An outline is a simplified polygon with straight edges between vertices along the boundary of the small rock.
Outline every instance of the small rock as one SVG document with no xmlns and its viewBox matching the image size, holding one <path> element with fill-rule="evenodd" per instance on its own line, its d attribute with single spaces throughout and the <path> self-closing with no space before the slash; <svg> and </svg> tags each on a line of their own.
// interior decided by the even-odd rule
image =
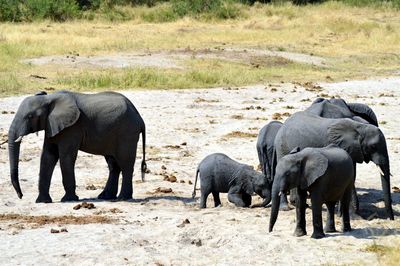
<svg viewBox="0 0 400 266">
<path fill-rule="evenodd" d="M 69 231 L 65 228 L 63 228 L 59 231 L 62 232 L 67 232 Z"/>
<path fill-rule="evenodd" d="M 193 184 L 191 180 L 189 180 L 188 183 L 190 185 L 192 185 Z"/>
<path fill-rule="evenodd" d="M 183 227 L 187 224 L 191 224 L 190 223 L 189 219 L 186 218 L 181 224 L 177 225 L 178 228 L 182 228 Z"/>
<path fill-rule="evenodd" d="M 167 169 L 165 165 L 162 165 L 161 168 L 162 170 L 166 170 Z"/>
<path fill-rule="evenodd" d="M 393 193 L 400 193 L 400 188 L 396 186 L 394 186 L 392 187 Z"/>
<path fill-rule="evenodd" d="M 86 186 L 86 190 L 97 190 L 97 187 L 95 185 L 91 184 Z"/>
<path fill-rule="evenodd" d="M 155 193 L 171 193 L 173 192 L 172 188 L 166 188 L 158 187 L 155 191 Z"/>
<path fill-rule="evenodd" d="M 55 234 L 56 233 L 60 233 L 60 231 L 56 229 L 51 229 L 50 233 Z"/>
<path fill-rule="evenodd" d="M 185 181 L 183 180 L 178 181 L 181 183 L 185 183 Z"/>
<path fill-rule="evenodd" d="M 184 142 L 179 145 L 183 146 L 186 146 L 187 144 L 187 142 Z"/>
<path fill-rule="evenodd" d="M 191 244 L 195 245 L 199 247 L 202 246 L 202 242 L 201 239 L 194 239 L 196 240 L 192 240 L 191 243 Z"/>
</svg>

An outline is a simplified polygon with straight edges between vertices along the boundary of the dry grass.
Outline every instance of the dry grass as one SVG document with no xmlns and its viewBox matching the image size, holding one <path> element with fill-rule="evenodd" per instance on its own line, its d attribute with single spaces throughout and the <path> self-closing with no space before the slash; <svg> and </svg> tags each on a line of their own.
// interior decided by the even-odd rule
<svg viewBox="0 0 400 266">
<path fill-rule="evenodd" d="M 256 133 L 245 132 L 239 131 L 234 131 L 229 133 L 224 136 L 226 138 L 255 138 L 259 135 Z"/>
<path fill-rule="evenodd" d="M 393 266 L 398 265 L 400 260 L 400 243 L 397 245 L 390 246 L 380 245 L 376 243 L 372 243 L 374 244 L 368 246 L 363 250 L 365 251 L 375 253 L 377 254 L 379 262 L 380 265 Z"/>
<path fill-rule="evenodd" d="M 400 12 L 382 8 L 364 7 L 350 7 L 340 3 L 329 2 L 322 5 L 308 6 L 274 5 L 256 5 L 243 10 L 245 16 L 240 19 L 208 23 L 186 18 L 174 22 L 157 24 L 145 23 L 139 18 L 129 21 L 112 23 L 100 20 L 59 23 L 48 22 L 20 24 L 4 23 L 0 25 L 0 95 L 28 93 L 50 87 L 63 88 L 68 86 L 74 89 L 86 90 L 140 88 L 182 88 L 244 85 L 276 80 L 289 81 L 310 81 L 323 80 L 329 75 L 331 81 L 394 74 L 398 67 L 400 39 Z M 171 50 L 188 47 L 200 49 L 232 47 L 239 48 L 253 48 L 304 53 L 325 57 L 328 61 L 328 67 L 324 68 L 295 63 L 280 59 L 268 60 L 253 58 L 247 64 L 215 60 L 189 60 L 185 70 L 144 69 L 128 70 L 70 69 L 59 66 L 31 66 L 20 63 L 20 59 L 51 55 L 61 55 L 74 54 L 87 55 L 110 54 L 123 52 Z M 48 79 L 33 79 L 30 75 L 39 73 Z"/>
</svg>

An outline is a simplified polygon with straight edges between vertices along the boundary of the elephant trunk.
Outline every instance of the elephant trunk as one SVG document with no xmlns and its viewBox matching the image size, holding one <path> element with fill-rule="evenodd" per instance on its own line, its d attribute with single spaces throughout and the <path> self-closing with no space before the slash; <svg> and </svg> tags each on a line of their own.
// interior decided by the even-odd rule
<svg viewBox="0 0 400 266">
<path fill-rule="evenodd" d="M 280 200 L 279 186 L 277 180 L 275 180 L 272 190 L 272 202 L 270 219 L 269 226 L 269 232 L 272 232 L 274 225 L 277 219 L 279 210 Z"/>
<path fill-rule="evenodd" d="M 16 191 L 19 198 L 22 198 L 23 195 L 20 187 L 18 169 L 19 162 L 20 146 L 21 136 L 18 135 L 16 129 L 15 123 L 14 120 L 9 130 L 8 139 L 9 157 L 11 181 L 13 186 Z"/>
<path fill-rule="evenodd" d="M 382 188 L 384 196 L 384 200 L 386 211 L 390 219 L 390 220 L 394 220 L 394 216 L 392 208 L 391 188 L 390 185 L 390 170 L 389 163 L 386 163 L 382 165 L 378 165 L 381 171 L 381 180 Z"/>
</svg>

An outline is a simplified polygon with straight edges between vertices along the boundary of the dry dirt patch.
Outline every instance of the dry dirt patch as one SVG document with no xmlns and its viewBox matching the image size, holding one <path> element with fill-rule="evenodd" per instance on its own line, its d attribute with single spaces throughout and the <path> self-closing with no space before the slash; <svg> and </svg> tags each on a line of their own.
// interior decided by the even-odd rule
<svg viewBox="0 0 400 266">
<path fill-rule="evenodd" d="M 77 225 L 92 224 L 108 224 L 117 221 L 113 218 L 105 216 L 97 215 L 80 216 L 68 215 L 57 216 L 41 215 L 36 216 L 17 214 L 0 214 L 0 222 L 4 222 L 23 223 L 29 225 L 33 228 L 37 228 L 45 225 L 52 224 L 60 224 L 64 225 L 69 224 Z"/>
</svg>

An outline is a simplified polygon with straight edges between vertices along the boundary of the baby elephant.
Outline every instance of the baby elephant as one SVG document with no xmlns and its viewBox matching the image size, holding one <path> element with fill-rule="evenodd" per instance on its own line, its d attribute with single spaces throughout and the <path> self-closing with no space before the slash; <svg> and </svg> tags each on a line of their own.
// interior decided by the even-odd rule
<svg viewBox="0 0 400 266">
<path fill-rule="evenodd" d="M 276 172 L 272 190 L 272 206 L 270 219 L 269 230 L 271 232 L 278 216 L 280 199 L 280 194 L 284 193 L 290 189 L 297 188 L 299 204 L 296 207 L 296 223 L 295 236 L 301 236 L 306 235 L 306 227 L 305 212 L 306 208 L 307 190 L 311 196 L 313 224 L 314 231 L 311 238 L 321 238 L 325 236 L 322 224 L 322 204 L 326 204 L 328 211 L 325 232 L 335 232 L 334 213 L 335 205 L 337 201 L 341 200 L 342 226 L 344 232 L 351 230 L 349 214 L 349 207 L 352 188 L 354 184 L 354 168 L 352 159 L 342 148 L 332 145 L 322 148 L 306 148 L 301 151 L 297 148 L 290 153 L 279 160 L 276 168 Z"/>
<path fill-rule="evenodd" d="M 221 204 L 219 193 L 228 193 L 228 200 L 232 203 L 239 207 L 249 207 L 251 204 L 251 195 L 255 192 L 263 198 L 264 200 L 263 204 L 267 205 L 270 201 L 270 191 L 271 185 L 264 175 L 254 170 L 251 166 L 239 163 L 225 155 L 220 153 L 216 153 L 207 156 L 202 160 L 197 168 L 193 194 L 193 199 L 196 194 L 196 186 L 198 175 L 200 174 L 201 197 L 200 208 L 206 208 L 206 203 L 208 195 L 212 192 L 214 200 L 215 208 Z"/>
</svg>

